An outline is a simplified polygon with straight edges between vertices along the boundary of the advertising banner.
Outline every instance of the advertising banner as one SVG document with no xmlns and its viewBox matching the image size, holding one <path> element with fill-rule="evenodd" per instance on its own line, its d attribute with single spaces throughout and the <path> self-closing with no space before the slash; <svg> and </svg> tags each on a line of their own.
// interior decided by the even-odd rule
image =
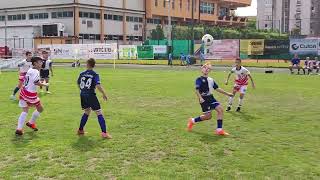
<svg viewBox="0 0 320 180">
<path fill-rule="evenodd" d="M 153 46 L 137 46 L 138 59 L 154 59 L 154 57 Z"/>
<path fill-rule="evenodd" d="M 214 40 L 212 45 L 210 47 L 206 47 L 204 51 L 205 53 L 205 59 L 234 59 L 238 57 L 239 57 L 239 40 Z"/>
<path fill-rule="evenodd" d="M 264 40 L 262 39 L 251 39 L 247 40 L 240 40 L 240 53 L 243 55 L 263 55 L 264 53 Z"/>
<path fill-rule="evenodd" d="M 89 58 L 102 59 L 117 59 L 117 44 L 115 43 L 111 44 L 88 44 L 89 54 Z"/>
<path fill-rule="evenodd" d="M 167 46 L 165 45 L 153 45 L 153 50 L 154 54 L 167 54 Z"/>
<path fill-rule="evenodd" d="M 289 53 L 290 41 L 288 40 L 265 40 L 264 45 L 264 55 L 274 55 L 283 54 L 287 54 Z"/>
<path fill-rule="evenodd" d="M 119 48 L 119 59 L 137 59 L 137 46 L 135 45 L 120 45 Z"/>
<path fill-rule="evenodd" d="M 314 55 L 318 54 L 318 49 L 319 43 L 318 39 L 290 39 L 290 53 L 293 54 L 298 54 L 303 55 L 310 54 Z"/>
</svg>

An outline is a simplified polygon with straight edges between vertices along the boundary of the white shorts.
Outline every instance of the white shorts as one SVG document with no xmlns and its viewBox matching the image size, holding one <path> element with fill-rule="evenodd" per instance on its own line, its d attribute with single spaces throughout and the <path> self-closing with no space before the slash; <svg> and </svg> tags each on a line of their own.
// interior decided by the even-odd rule
<svg viewBox="0 0 320 180">
<path fill-rule="evenodd" d="M 234 85 L 234 90 L 240 93 L 241 94 L 246 94 L 247 90 L 247 85 L 241 85 L 243 86 L 239 85 Z"/>
<path fill-rule="evenodd" d="M 19 107 L 24 108 L 28 107 L 28 106 L 27 102 L 21 99 L 19 101 Z"/>
</svg>

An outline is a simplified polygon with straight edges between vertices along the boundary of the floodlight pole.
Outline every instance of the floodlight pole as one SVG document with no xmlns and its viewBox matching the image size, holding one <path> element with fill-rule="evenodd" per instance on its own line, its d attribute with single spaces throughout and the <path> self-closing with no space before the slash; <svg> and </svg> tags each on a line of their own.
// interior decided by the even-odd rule
<svg viewBox="0 0 320 180">
<path fill-rule="evenodd" d="M 171 53 L 172 42 L 171 37 L 172 30 L 171 23 L 171 0 L 166 0 L 166 1 L 168 4 L 168 26 L 167 31 L 168 47 L 168 53 Z"/>
<path fill-rule="evenodd" d="M 8 55 L 7 44 L 7 10 L 5 10 L 5 57 L 6 59 Z"/>
</svg>

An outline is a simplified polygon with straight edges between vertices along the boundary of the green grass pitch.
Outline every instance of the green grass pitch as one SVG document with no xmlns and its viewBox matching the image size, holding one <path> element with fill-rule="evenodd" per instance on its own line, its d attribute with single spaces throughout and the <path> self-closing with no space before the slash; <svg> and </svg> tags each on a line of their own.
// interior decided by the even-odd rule
<svg viewBox="0 0 320 180">
<path fill-rule="evenodd" d="M 253 90 L 249 87 L 242 113 L 231 112 L 225 113 L 224 127 L 231 135 L 227 137 L 218 137 L 213 134 L 216 126 L 216 119 L 195 125 L 193 133 L 186 132 L 187 118 L 199 115 L 201 111 L 194 92 L 194 80 L 200 75 L 200 71 L 124 69 L 97 68 L 109 97 L 109 102 L 102 103 L 109 130 L 113 136 L 113 140 L 102 140 L 96 116 L 92 113 L 86 128 L 87 136 L 79 138 L 76 134 L 82 112 L 80 107 L 79 92 L 76 83 L 77 76 L 82 69 L 56 68 L 50 89 L 54 94 L 40 96 L 45 109 L 38 121 L 39 132 L 34 132 L 25 127 L 25 135 L 20 138 L 14 135 L 18 116 L 21 112 L 17 103 L 9 100 L 9 96 L 16 84 L 18 76 L 16 72 L 1 72 L 0 81 L 0 179 L 38 179 L 42 178 L 63 179 L 251 179 L 320 179 L 320 91 L 319 76 L 301 76 L 285 74 L 271 74 L 253 73 L 257 88 Z M 230 91 L 232 87 L 223 85 L 226 73 L 213 71 L 210 76 L 214 78 L 222 88 Z M 226 107 L 227 97 L 215 93 L 215 97 Z"/>
</svg>

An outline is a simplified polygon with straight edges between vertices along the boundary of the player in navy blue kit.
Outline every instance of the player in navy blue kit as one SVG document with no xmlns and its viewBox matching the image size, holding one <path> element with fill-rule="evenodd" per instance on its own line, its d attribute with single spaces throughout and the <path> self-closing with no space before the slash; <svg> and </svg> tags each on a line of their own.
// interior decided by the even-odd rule
<svg viewBox="0 0 320 180">
<path fill-rule="evenodd" d="M 78 135 L 84 135 L 84 127 L 92 110 L 96 112 L 101 129 L 102 132 L 101 135 L 104 138 L 111 139 L 112 137 L 107 131 L 105 120 L 103 116 L 100 104 L 95 92 L 96 87 L 102 94 L 104 100 L 107 101 L 107 96 L 104 89 L 103 88 L 100 83 L 100 79 L 99 76 L 93 69 L 95 66 L 95 60 L 91 58 L 87 62 L 87 70 L 83 72 L 80 74 L 77 82 L 81 92 L 80 96 L 81 98 L 81 104 L 82 108 L 84 111 L 84 113 L 81 119 L 80 126 L 78 130 Z"/>
<path fill-rule="evenodd" d="M 207 120 L 210 120 L 212 117 L 211 111 L 214 110 L 217 112 L 217 128 L 215 133 L 218 135 L 229 135 L 228 133 L 224 131 L 222 127 L 223 121 L 223 109 L 219 102 L 214 98 L 213 94 L 212 94 L 214 89 L 215 90 L 220 93 L 221 93 L 230 97 L 234 96 L 233 95 L 232 93 L 229 93 L 218 87 L 216 83 L 212 78 L 208 77 L 208 75 L 211 70 L 211 64 L 207 63 L 201 67 L 202 74 L 203 75 L 196 79 L 196 93 L 200 103 L 203 113 L 201 116 L 194 118 L 190 118 L 188 122 L 188 131 L 192 131 L 193 125 L 199 122 Z"/>
</svg>

